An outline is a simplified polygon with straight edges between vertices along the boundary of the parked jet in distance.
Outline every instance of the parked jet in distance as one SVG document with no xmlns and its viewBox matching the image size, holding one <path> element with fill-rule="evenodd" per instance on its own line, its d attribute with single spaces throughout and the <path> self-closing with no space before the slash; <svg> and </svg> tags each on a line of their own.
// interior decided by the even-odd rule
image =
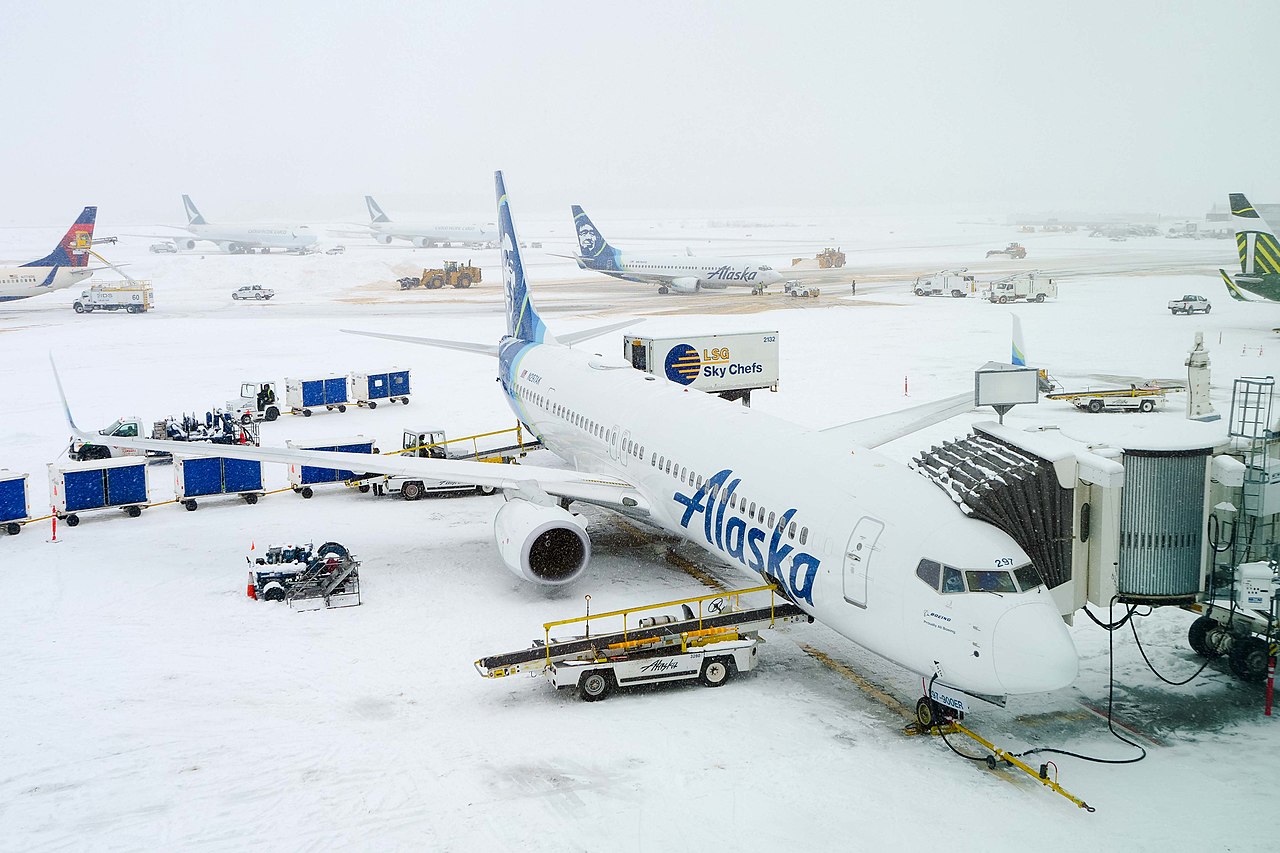
<svg viewBox="0 0 1280 853">
<path fill-rule="evenodd" d="M 508 331 L 497 344 L 441 340 L 367 332 L 357 334 L 473 352 L 496 360 L 501 388 L 517 417 L 573 470 L 526 465 L 498 466 L 479 462 L 228 445 L 206 449 L 224 457 L 338 468 L 495 487 L 506 491 L 493 525 L 500 558 L 509 570 L 526 581 L 555 586 L 577 580 L 588 564 L 592 548 L 585 521 L 567 509 L 575 501 L 604 507 L 684 538 L 723 562 L 765 578 L 809 614 L 858 644 L 930 680 L 954 689 L 987 698 L 1052 690 L 1069 685 L 1077 675 L 1078 655 L 1037 569 L 1009 534 L 966 515 L 941 490 L 905 467 L 867 448 L 911 432 L 913 428 L 886 428 L 883 416 L 818 432 L 633 370 L 627 362 L 569 346 L 626 324 L 554 337 L 531 301 L 502 172 L 495 175 Z M 95 443 L 183 453 L 185 443 L 84 434 L 66 412 L 72 432 Z"/>
<path fill-rule="evenodd" d="M 657 284 L 659 293 L 675 292 L 689 295 L 704 289 L 725 289 L 732 286 L 749 288 L 755 293 L 761 293 L 769 285 L 783 280 L 781 274 L 766 265 L 719 258 L 673 257 L 654 259 L 629 258 L 608 243 L 580 206 L 572 205 L 574 224 L 581 255 L 572 257 L 581 268 L 595 271 L 628 281 Z"/>
<path fill-rule="evenodd" d="M 497 248 L 498 234 L 496 230 L 478 225 L 430 225 L 418 223 L 392 221 L 371 196 L 365 195 L 371 221 L 368 227 L 377 241 L 388 245 L 395 239 L 407 240 L 418 248 L 437 246 L 452 243 L 464 243 L 473 247 Z"/>
<path fill-rule="evenodd" d="M 235 254 L 250 253 L 255 250 L 266 252 L 272 249 L 283 249 L 291 253 L 305 254 L 316 249 L 318 238 L 309 225 L 282 225 L 247 223 L 208 223 L 188 195 L 182 194 L 182 200 L 189 222 L 185 235 L 163 234 L 140 234 L 130 235 L 169 240 L 180 249 L 194 249 L 198 241 L 213 242 L 223 251 Z"/>
<path fill-rule="evenodd" d="M 20 300 L 67 288 L 91 276 L 93 272 L 104 267 L 88 268 L 89 251 L 93 243 L 93 234 L 97 210 L 96 206 L 87 206 L 81 213 L 51 253 L 40 259 L 18 266 L 0 267 L 0 302 Z"/>
<path fill-rule="evenodd" d="M 1242 193 L 1231 193 L 1229 199 L 1241 271 L 1233 276 L 1219 269 L 1231 298 L 1245 302 L 1261 300 L 1280 302 L 1280 243 L 1268 224 Z M 1251 300 L 1246 293 L 1258 298 Z"/>
</svg>

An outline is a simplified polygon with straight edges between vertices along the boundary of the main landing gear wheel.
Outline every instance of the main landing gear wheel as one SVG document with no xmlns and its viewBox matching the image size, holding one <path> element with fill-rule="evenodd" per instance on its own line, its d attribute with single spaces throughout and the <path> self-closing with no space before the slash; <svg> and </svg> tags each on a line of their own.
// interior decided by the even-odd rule
<svg viewBox="0 0 1280 853">
<path fill-rule="evenodd" d="M 732 665 L 726 658 L 711 658 L 704 663 L 699 679 L 702 684 L 708 687 L 719 687 L 728 682 L 732 674 Z"/>
<path fill-rule="evenodd" d="M 1250 636 L 1235 639 L 1229 654 L 1229 664 L 1233 673 L 1241 680 L 1250 683 L 1262 683 L 1268 671 L 1268 644 L 1258 637 Z"/>
<path fill-rule="evenodd" d="M 594 670 L 586 673 L 580 679 L 578 687 L 581 698 L 585 701 L 599 701 L 605 699 L 612 690 L 612 679 L 607 671 L 601 670 Z"/>
</svg>

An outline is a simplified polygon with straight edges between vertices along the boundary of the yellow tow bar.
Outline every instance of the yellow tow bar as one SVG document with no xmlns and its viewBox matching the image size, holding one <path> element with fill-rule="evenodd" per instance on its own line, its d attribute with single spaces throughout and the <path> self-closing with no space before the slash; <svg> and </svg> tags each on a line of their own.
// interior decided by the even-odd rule
<svg viewBox="0 0 1280 853">
<path fill-rule="evenodd" d="M 1038 770 L 1030 766 L 1019 758 L 999 748 L 975 732 L 956 722 L 950 722 L 945 724 L 932 726 L 922 731 L 916 723 L 908 727 L 909 731 L 914 727 L 914 733 L 937 734 L 941 735 L 954 734 L 963 734 L 991 752 L 986 761 L 988 767 L 993 770 L 1001 763 L 1015 768 L 1088 812 L 1095 812 L 1094 808 L 1062 787 L 1057 780 L 1056 765 L 1053 779 L 1049 777 L 1047 763 Z"/>
</svg>

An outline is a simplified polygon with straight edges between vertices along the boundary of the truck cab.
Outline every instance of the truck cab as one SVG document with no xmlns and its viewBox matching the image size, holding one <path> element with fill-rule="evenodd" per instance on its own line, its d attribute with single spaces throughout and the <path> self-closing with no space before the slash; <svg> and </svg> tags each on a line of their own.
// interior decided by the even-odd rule
<svg viewBox="0 0 1280 853">
<path fill-rule="evenodd" d="M 275 421 L 280 415 L 276 382 L 271 381 L 242 382 L 239 399 L 227 402 L 227 410 L 243 423 L 258 421 Z"/>
<path fill-rule="evenodd" d="M 72 460 L 77 461 L 122 457 L 143 456 L 145 451 L 135 448 L 114 448 L 109 446 L 83 442 L 78 439 L 72 440 L 68 455 Z M 143 436 L 142 421 L 138 416 L 121 417 L 111 424 L 97 431 L 99 435 L 125 438 L 135 438 Z"/>
<path fill-rule="evenodd" d="M 1181 313 L 1186 314 L 1203 313 L 1208 314 L 1211 310 L 1211 304 L 1205 296 L 1191 294 L 1186 294 L 1179 299 L 1170 301 L 1167 306 L 1171 313 L 1175 315 Z"/>
</svg>

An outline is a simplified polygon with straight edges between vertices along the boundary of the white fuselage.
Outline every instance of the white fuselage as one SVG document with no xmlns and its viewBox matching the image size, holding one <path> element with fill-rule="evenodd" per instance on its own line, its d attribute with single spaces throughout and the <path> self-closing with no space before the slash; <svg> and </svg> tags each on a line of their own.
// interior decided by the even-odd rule
<svg viewBox="0 0 1280 853">
<path fill-rule="evenodd" d="M 296 251 L 303 250 L 316 244 L 318 238 L 308 225 L 228 224 L 190 224 L 187 229 L 195 239 L 217 243 L 224 250 L 232 250 L 236 248 L 279 248 Z"/>
<path fill-rule="evenodd" d="M 716 258 L 674 257 L 655 259 L 632 258 L 623 253 L 618 260 L 619 271 L 601 270 L 609 275 L 628 280 L 659 284 L 674 283 L 677 291 L 689 289 L 680 287 L 680 282 L 696 282 L 696 289 L 725 289 L 729 287 L 763 288 L 783 280 L 781 274 L 766 265 L 755 262 L 747 262 Z"/>
<path fill-rule="evenodd" d="M 375 222 L 368 226 L 378 240 L 385 243 L 390 243 L 392 239 L 406 240 L 419 247 L 434 244 L 456 243 L 497 245 L 499 236 L 496 230 L 477 225 L 432 225 L 401 222 Z"/>
<path fill-rule="evenodd" d="M 20 267 L 0 267 L 0 302 L 20 300 L 67 288 L 93 275 L 93 270 L 83 267 L 64 267 L 22 266 Z"/>
<path fill-rule="evenodd" d="M 919 674 L 971 692 L 996 695 L 1054 690 L 1074 680 L 1078 660 L 1072 643 L 1044 586 L 1026 592 L 945 594 L 916 577 L 921 559 L 965 569 L 1016 568 L 1030 561 L 1009 536 L 987 524 L 967 518 L 935 485 L 875 452 L 847 446 L 823 434 L 645 375 L 620 360 L 595 357 L 564 347 L 530 344 L 514 358 L 509 375 L 502 377 L 513 409 L 552 451 L 583 471 L 610 471 L 633 484 L 649 502 L 647 520 L 694 543 L 719 558 L 773 581 L 813 616 L 860 645 Z M 790 512 L 784 528 L 777 520 Z"/>
</svg>

